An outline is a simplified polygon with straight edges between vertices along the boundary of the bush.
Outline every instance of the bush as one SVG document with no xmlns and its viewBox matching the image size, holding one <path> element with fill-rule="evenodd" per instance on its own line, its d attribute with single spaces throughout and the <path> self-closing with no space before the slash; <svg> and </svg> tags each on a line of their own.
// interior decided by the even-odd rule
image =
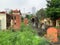
<svg viewBox="0 0 60 45">
<path fill-rule="evenodd" d="M 0 31 L 0 45 L 13 45 L 12 40 L 13 42 L 14 34 L 15 33 L 4 31 Z"/>
<path fill-rule="evenodd" d="M 18 35 L 17 36 L 16 45 L 47 45 L 48 44 L 49 45 L 48 41 L 46 39 L 33 34 L 34 33 L 28 32 L 23 32 Z"/>
<path fill-rule="evenodd" d="M 39 37 L 37 33 L 35 32 L 37 31 L 31 30 L 33 29 L 29 26 L 25 26 L 23 23 L 22 26 L 21 30 L 22 30 L 24 31 L 11 32 L 13 31 L 0 31 L 0 45 L 49 45 L 49 42 L 43 37 Z M 22 29 L 22 28 L 23 28 L 24 29 Z"/>
</svg>

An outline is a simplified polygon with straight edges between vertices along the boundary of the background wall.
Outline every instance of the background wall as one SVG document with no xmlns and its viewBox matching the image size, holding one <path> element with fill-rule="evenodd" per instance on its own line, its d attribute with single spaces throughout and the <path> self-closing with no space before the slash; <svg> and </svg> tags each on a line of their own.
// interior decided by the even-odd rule
<svg viewBox="0 0 60 45">
<path fill-rule="evenodd" d="M 6 14 L 0 14 L 0 18 L 1 22 L 0 25 L 1 23 L 1 29 L 6 29 Z"/>
</svg>

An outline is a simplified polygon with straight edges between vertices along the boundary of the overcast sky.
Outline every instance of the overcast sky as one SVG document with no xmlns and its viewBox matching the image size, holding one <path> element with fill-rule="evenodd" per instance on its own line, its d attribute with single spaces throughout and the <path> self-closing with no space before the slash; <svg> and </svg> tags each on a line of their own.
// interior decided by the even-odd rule
<svg viewBox="0 0 60 45">
<path fill-rule="evenodd" d="M 38 10 L 42 8 L 45 8 L 46 6 L 46 0 L 0 0 L 0 10 L 7 9 L 5 8 L 14 9 L 20 9 L 22 13 L 23 11 L 24 13 L 24 8 L 25 10 L 25 12 L 31 12 L 32 8 L 32 7 L 36 7 L 37 11 Z"/>
</svg>

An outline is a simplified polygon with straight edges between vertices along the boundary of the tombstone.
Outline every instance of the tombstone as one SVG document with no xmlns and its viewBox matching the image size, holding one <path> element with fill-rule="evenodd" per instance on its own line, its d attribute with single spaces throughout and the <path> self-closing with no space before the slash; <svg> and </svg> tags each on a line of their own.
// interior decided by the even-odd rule
<svg viewBox="0 0 60 45">
<path fill-rule="evenodd" d="M 47 29 L 47 39 L 48 39 L 52 42 L 57 42 L 58 40 L 58 34 L 57 36 L 58 32 L 57 29 L 53 27 L 51 27 Z"/>
<path fill-rule="evenodd" d="M 60 29 L 58 29 L 58 38 L 60 42 Z"/>
<path fill-rule="evenodd" d="M 21 14 L 20 10 L 19 10 L 15 9 L 17 10 L 12 10 L 13 14 L 12 12 L 13 22 L 14 23 L 13 28 L 17 30 L 18 29 L 19 30 L 21 26 Z"/>
<path fill-rule="evenodd" d="M 59 26 L 59 20 L 56 20 L 56 26 Z"/>
<path fill-rule="evenodd" d="M 28 19 L 26 17 L 24 20 L 24 24 L 27 25 L 28 25 Z"/>
</svg>

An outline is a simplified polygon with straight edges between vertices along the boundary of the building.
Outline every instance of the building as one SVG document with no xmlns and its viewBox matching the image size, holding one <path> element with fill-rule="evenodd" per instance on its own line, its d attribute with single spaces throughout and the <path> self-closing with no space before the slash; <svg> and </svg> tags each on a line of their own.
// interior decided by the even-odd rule
<svg viewBox="0 0 60 45">
<path fill-rule="evenodd" d="M 21 20 L 21 14 L 20 10 L 12 10 L 13 14 L 12 12 L 13 17 L 13 21 L 14 23 L 13 28 L 18 29 L 20 28 Z"/>
<path fill-rule="evenodd" d="M 36 15 L 36 8 L 34 7 L 32 7 L 32 14 L 35 15 Z"/>
<path fill-rule="evenodd" d="M 6 12 L 2 11 L 4 12 L 0 12 L 0 29 L 6 29 L 7 28 L 6 25 Z"/>
<path fill-rule="evenodd" d="M 22 13 L 22 17 L 26 18 L 24 17 L 26 17 L 26 13 Z"/>
<path fill-rule="evenodd" d="M 9 14 L 5 12 L 4 11 L 0 12 L 0 29 L 8 29 L 9 28 L 20 29 L 21 19 L 21 14 L 20 10 L 12 10 L 12 14 Z"/>
</svg>

